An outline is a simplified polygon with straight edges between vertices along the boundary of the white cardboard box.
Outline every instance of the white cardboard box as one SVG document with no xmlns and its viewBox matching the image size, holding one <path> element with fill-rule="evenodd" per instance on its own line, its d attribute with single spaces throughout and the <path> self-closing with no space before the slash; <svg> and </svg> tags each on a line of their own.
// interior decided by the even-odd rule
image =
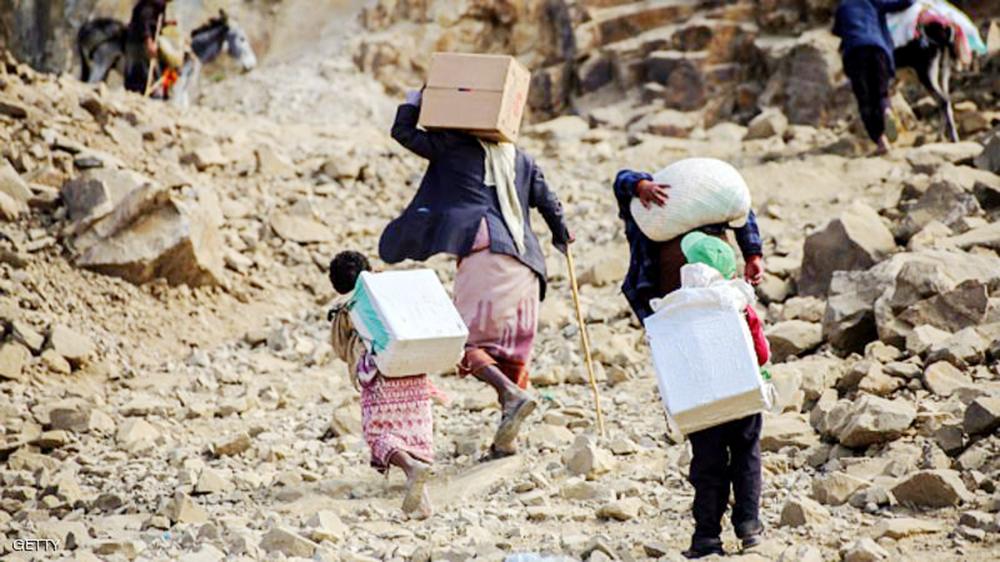
<svg viewBox="0 0 1000 562">
<path fill-rule="evenodd" d="M 434 271 L 427 269 L 416 269 L 377 273 L 365 272 L 360 276 L 351 307 L 351 318 L 355 327 L 374 355 L 375 362 L 381 373 L 387 376 L 408 376 L 420 374 L 444 372 L 453 369 L 463 356 L 468 331 L 460 315 Z"/>
<path fill-rule="evenodd" d="M 685 435 L 763 411 L 768 408 L 764 383 L 760 373 L 750 333 L 740 305 L 734 303 L 732 296 L 719 294 L 730 287 L 680 288 L 666 297 L 655 314 L 646 319 L 645 325 L 662 400 L 667 412 Z"/>
</svg>

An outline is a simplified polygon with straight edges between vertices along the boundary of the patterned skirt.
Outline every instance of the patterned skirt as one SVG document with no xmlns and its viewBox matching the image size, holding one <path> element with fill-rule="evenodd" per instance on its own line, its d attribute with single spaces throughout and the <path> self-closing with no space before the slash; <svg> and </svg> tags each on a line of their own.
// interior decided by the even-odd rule
<svg viewBox="0 0 1000 562">
<path fill-rule="evenodd" d="M 360 380 L 363 431 L 365 440 L 371 450 L 371 465 L 382 473 L 389 469 L 389 460 L 395 452 L 402 451 L 423 462 L 434 463 L 432 400 L 433 387 L 426 375 L 395 378 L 377 374 L 368 381 Z"/>
</svg>

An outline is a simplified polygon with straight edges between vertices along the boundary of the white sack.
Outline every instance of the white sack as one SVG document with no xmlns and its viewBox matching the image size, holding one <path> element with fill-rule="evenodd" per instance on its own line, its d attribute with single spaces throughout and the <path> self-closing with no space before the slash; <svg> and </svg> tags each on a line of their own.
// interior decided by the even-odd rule
<svg viewBox="0 0 1000 562">
<path fill-rule="evenodd" d="M 744 225 L 752 204 L 748 187 L 740 173 L 731 165 L 721 160 L 710 158 L 690 158 L 675 162 L 654 175 L 654 181 L 670 186 L 667 203 L 662 207 L 653 205 L 647 210 L 636 197 L 631 204 L 631 213 L 640 229 L 650 240 L 662 242 L 670 240 L 700 227 L 713 224 L 728 223 L 736 227 Z"/>
</svg>

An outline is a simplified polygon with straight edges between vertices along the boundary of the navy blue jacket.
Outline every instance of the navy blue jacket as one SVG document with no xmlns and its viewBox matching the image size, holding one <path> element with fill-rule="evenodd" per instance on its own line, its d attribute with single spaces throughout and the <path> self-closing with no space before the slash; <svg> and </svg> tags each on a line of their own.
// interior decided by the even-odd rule
<svg viewBox="0 0 1000 562">
<path fill-rule="evenodd" d="M 653 313 L 648 301 L 662 296 L 658 291 L 658 280 L 660 268 L 658 244 L 645 236 L 632 216 L 630 206 L 633 199 L 636 195 L 636 187 L 640 180 L 653 180 L 651 174 L 626 170 L 622 170 L 617 174 L 613 188 L 619 209 L 619 215 L 625 224 L 625 232 L 630 248 L 630 266 L 622 287 L 622 291 L 639 320 L 643 321 Z M 734 230 L 736 239 L 744 257 L 762 255 L 762 243 L 754 212 L 751 210 L 746 224 L 742 227 Z M 712 225 L 699 229 L 711 233 L 718 233 L 730 227 L 726 225 Z"/>
<path fill-rule="evenodd" d="M 886 18 L 886 14 L 907 9 L 913 4 L 913 0 L 841 0 L 836 12 L 833 33 L 841 38 L 840 53 L 845 54 L 858 47 L 876 47 L 884 51 L 888 61 L 890 72 L 895 74 L 895 66 L 893 54 L 894 49 Z"/>
<path fill-rule="evenodd" d="M 491 252 L 514 256 L 540 277 L 541 299 L 545 295 L 546 279 L 545 260 L 538 240 L 531 228 L 529 207 L 537 208 L 553 234 L 553 241 L 558 250 L 565 252 L 569 237 L 560 201 L 547 185 L 541 170 L 527 154 L 517 150 L 515 184 L 525 220 L 525 251 L 523 255 L 518 253 L 511 234 L 502 217 L 495 188 L 485 188 L 484 151 L 477 138 L 464 133 L 447 131 L 426 132 L 418 128 L 419 106 L 404 104 L 398 108 L 391 134 L 393 138 L 410 151 L 428 160 L 429 164 L 416 194 L 401 216 L 391 222 L 382 233 L 379 249 L 381 259 L 390 264 L 408 259 L 423 261 L 438 253 L 446 253 L 461 257 L 469 256 L 482 218 L 486 218 L 489 231 Z"/>
</svg>

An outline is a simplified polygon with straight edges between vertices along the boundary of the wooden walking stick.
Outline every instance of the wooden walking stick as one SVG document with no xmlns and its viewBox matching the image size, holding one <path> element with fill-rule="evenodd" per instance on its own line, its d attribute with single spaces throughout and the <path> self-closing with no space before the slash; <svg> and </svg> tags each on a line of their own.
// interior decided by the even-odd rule
<svg viewBox="0 0 1000 562">
<path fill-rule="evenodd" d="M 595 406 L 595 411 L 599 433 L 601 437 L 605 437 L 605 428 L 599 393 L 592 358 L 589 338 L 581 306 L 579 290 L 571 248 L 567 245 L 566 252 L 567 264 L 572 294 L 577 317 L 583 350 Z"/>
<path fill-rule="evenodd" d="M 145 90 L 144 91 L 144 97 L 149 97 L 154 90 L 155 85 L 153 81 L 154 71 L 158 63 L 158 56 L 150 60 Z M 153 41 L 158 50 L 158 43 L 165 15 L 161 14 L 158 19 Z"/>
</svg>

